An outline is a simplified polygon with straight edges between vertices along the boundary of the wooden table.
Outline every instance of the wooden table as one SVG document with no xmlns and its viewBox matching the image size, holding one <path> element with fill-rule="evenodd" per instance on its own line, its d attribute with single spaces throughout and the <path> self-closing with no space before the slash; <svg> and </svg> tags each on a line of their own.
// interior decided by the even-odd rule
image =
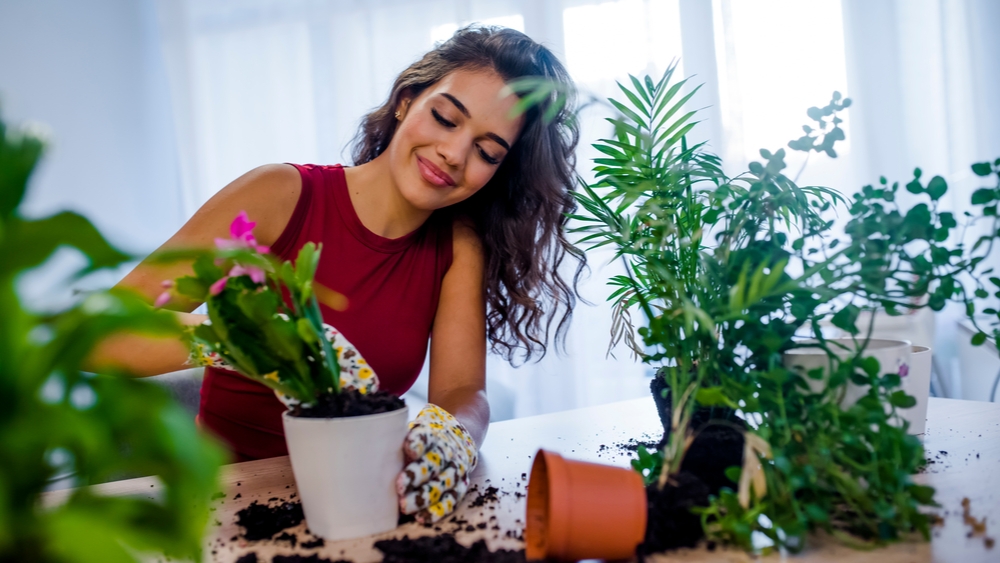
<svg viewBox="0 0 1000 563">
<path fill-rule="evenodd" d="M 659 438 L 659 424 L 651 397 L 492 424 L 472 481 L 480 492 L 491 486 L 498 488 L 499 501 L 474 508 L 470 503 L 479 493 L 472 490 L 455 514 L 468 524 L 445 523 L 441 529 L 453 532 L 465 546 L 484 538 L 491 549 L 521 549 L 525 506 L 524 491 L 533 456 L 539 447 L 556 450 L 566 457 L 626 466 L 632 456 L 622 445 L 632 439 L 651 441 Z M 988 535 L 1000 540 L 1000 404 L 932 398 L 929 404 L 925 445 L 932 464 L 915 480 L 935 487 L 945 525 L 935 528 L 933 542 L 908 542 L 865 553 L 827 542 L 791 559 L 805 562 L 837 560 L 886 563 L 920 561 L 1000 562 L 1000 545 L 987 549 L 983 537 L 966 538 L 970 528 L 963 523 L 961 501 L 968 496 L 973 516 L 987 519 Z M 222 479 L 225 496 L 214 504 L 214 524 L 207 539 L 206 561 L 232 562 L 248 552 L 256 552 L 262 562 L 269 562 L 274 554 L 317 554 L 330 560 L 347 559 L 360 563 L 381 561 L 381 553 L 372 547 L 376 539 L 436 534 L 435 530 L 411 522 L 383 535 L 339 542 L 328 542 L 321 548 L 303 549 L 282 541 L 247 542 L 238 537 L 242 531 L 235 523 L 235 513 L 251 503 L 295 499 L 295 485 L 287 456 L 226 466 Z M 659 561 L 749 561 L 743 552 L 709 551 L 687 550 L 660 557 Z M 159 484 L 155 478 L 143 478 L 100 485 L 99 489 L 114 495 L 155 495 Z M 289 531 L 306 538 L 305 523 Z M 66 493 L 50 493 L 47 502 L 55 502 Z"/>
</svg>

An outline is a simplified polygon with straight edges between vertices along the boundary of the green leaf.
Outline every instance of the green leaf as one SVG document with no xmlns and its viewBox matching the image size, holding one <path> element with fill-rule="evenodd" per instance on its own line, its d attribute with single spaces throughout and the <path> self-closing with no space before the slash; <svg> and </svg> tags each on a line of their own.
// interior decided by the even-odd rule
<svg viewBox="0 0 1000 563">
<path fill-rule="evenodd" d="M 0 271 L 18 271 L 33 268 L 43 263 L 58 248 L 64 246 L 75 248 L 82 252 L 89 260 L 89 264 L 82 272 L 86 273 L 103 268 L 114 267 L 133 258 L 129 255 L 120 251 L 110 244 L 85 217 L 73 212 L 62 212 L 46 218 L 37 220 L 13 219 L 7 223 L 5 236 L 0 241 L 0 255 L 5 256 L 0 266 Z"/>
<path fill-rule="evenodd" d="M 934 504 L 933 496 L 935 492 L 934 488 L 929 486 L 913 484 L 909 486 L 908 489 L 909 494 L 919 503 L 925 505 L 930 505 Z"/>
<path fill-rule="evenodd" d="M 983 162 L 979 163 L 976 163 L 971 166 L 973 173 L 980 177 L 984 177 L 988 176 L 992 174 L 992 168 L 989 162 Z"/>
<path fill-rule="evenodd" d="M 991 188 L 980 188 L 974 192 L 971 198 L 971 204 L 976 205 L 987 204 L 997 199 L 996 190 Z"/>
<path fill-rule="evenodd" d="M 220 266 L 215 264 L 215 258 L 206 254 L 196 259 L 193 264 L 193 269 L 195 273 L 203 282 L 207 282 L 209 285 L 222 278 L 225 274 Z"/>
<path fill-rule="evenodd" d="M 972 336 L 971 341 L 972 346 L 979 346 L 983 345 L 986 341 L 989 336 L 984 332 L 979 332 Z"/>
<path fill-rule="evenodd" d="M 894 406 L 901 409 L 908 409 L 914 407 L 917 402 L 915 398 L 906 394 L 906 392 L 902 390 L 898 390 L 889 395 L 889 402 Z"/>
<path fill-rule="evenodd" d="M 727 406 L 731 408 L 738 408 L 724 393 L 721 387 L 709 387 L 707 388 L 699 388 L 696 393 L 696 402 L 700 405 L 708 407 L 713 406 Z"/>
<path fill-rule="evenodd" d="M 861 312 L 860 308 L 849 303 L 848 305 L 836 313 L 831 319 L 831 323 L 838 328 L 843 330 L 852 335 L 858 334 L 859 330 L 856 325 L 857 319 Z"/>
<path fill-rule="evenodd" d="M 940 176 L 934 176 L 928 184 L 927 191 L 932 200 L 939 200 L 947 191 L 947 185 L 945 180 Z"/>
<path fill-rule="evenodd" d="M 878 376 L 881 366 L 876 358 L 870 356 L 862 358 L 859 362 L 860 366 L 869 377 L 874 377 Z"/>
<path fill-rule="evenodd" d="M 181 295 L 197 301 L 203 301 L 207 298 L 209 290 L 209 286 L 199 278 L 191 276 L 184 276 L 176 280 L 175 290 Z"/>
<path fill-rule="evenodd" d="M 0 121 L 0 221 L 7 220 L 22 201 L 28 184 L 28 179 L 44 151 L 44 142 L 36 136 L 19 131 L 8 130 Z"/>
</svg>

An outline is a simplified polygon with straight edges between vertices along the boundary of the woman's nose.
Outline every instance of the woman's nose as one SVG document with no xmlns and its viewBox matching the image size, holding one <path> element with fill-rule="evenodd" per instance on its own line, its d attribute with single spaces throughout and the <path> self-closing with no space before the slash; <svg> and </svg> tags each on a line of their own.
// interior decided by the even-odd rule
<svg viewBox="0 0 1000 563">
<path fill-rule="evenodd" d="M 454 169 L 459 170 L 463 168 L 468 152 L 467 143 L 463 140 L 457 138 L 453 138 L 442 142 L 437 145 L 437 152 L 442 157 L 446 164 Z"/>
</svg>

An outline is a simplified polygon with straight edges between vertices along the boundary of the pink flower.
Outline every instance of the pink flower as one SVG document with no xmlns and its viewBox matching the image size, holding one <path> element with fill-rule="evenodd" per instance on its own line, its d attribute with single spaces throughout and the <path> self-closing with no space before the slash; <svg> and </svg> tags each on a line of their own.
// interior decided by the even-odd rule
<svg viewBox="0 0 1000 563">
<path fill-rule="evenodd" d="M 904 378 L 908 376 L 909 372 L 909 368 L 908 364 L 904 363 L 902 363 L 899 369 L 898 375 Z"/>
<path fill-rule="evenodd" d="M 249 275 L 251 279 L 254 283 L 261 284 L 265 282 L 265 272 L 260 268 L 253 266 L 245 266 L 237 264 L 233 266 L 228 275 L 228 277 L 236 277 L 245 275 Z"/>
<path fill-rule="evenodd" d="M 171 299 L 171 295 L 169 290 L 174 287 L 175 283 L 173 280 L 165 280 L 161 282 L 161 287 L 165 290 L 157 298 L 154 303 L 154 307 L 159 308 L 166 304 Z"/>
<path fill-rule="evenodd" d="M 255 228 L 256 223 L 249 220 L 245 211 L 241 211 L 233 221 L 230 226 L 230 239 L 216 238 L 215 243 L 218 248 L 223 249 L 246 248 L 251 248 L 262 254 L 271 252 L 269 246 L 258 245 L 251 231 Z"/>
<path fill-rule="evenodd" d="M 210 286 L 209 290 L 210 294 L 214 296 L 219 294 L 225 289 L 229 276 L 224 276 Z"/>
<path fill-rule="evenodd" d="M 159 308 L 166 304 L 171 299 L 171 295 L 169 291 L 163 291 L 157 298 L 154 303 L 154 307 Z"/>
<path fill-rule="evenodd" d="M 256 222 L 250 221 L 245 211 L 241 211 L 232 222 L 230 226 L 230 235 L 232 239 L 240 239 L 249 241 L 249 240 L 253 239 L 252 230 L 256 227 Z"/>
</svg>

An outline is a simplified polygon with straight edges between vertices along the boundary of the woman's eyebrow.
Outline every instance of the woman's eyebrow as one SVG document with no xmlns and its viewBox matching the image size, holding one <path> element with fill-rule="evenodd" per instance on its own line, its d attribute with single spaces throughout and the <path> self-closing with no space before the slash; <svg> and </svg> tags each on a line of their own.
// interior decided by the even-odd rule
<svg viewBox="0 0 1000 563">
<path fill-rule="evenodd" d="M 441 95 L 451 101 L 462 114 L 468 118 L 471 118 L 471 114 L 461 101 L 460 101 L 451 94 L 442 92 Z M 489 131 L 485 136 L 491 139 L 503 147 L 505 150 L 510 151 L 510 144 L 498 135 Z"/>
</svg>

